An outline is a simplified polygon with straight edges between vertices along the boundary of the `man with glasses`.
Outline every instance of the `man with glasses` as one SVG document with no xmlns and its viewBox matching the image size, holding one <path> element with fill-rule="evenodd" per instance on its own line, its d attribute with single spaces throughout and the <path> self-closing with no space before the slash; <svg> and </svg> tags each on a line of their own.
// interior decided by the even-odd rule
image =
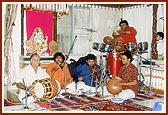
<svg viewBox="0 0 168 115">
<path fill-rule="evenodd" d="M 131 63 L 133 60 L 132 56 L 130 51 L 125 51 L 124 53 L 123 51 L 121 58 L 123 65 L 120 69 L 118 76 L 119 77 L 123 80 L 119 83 L 120 82 L 114 84 L 117 85 L 121 85 L 122 87 L 122 91 L 117 95 L 116 96 L 116 97 L 121 98 L 124 100 L 131 98 L 134 98 L 138 93 L 138 71 L 136 66 Z"/>
</svg>

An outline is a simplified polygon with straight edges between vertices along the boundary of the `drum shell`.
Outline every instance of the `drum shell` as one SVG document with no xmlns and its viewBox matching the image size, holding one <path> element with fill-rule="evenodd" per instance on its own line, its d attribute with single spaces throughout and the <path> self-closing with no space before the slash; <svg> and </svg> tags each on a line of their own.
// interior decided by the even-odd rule
<svg viewBox="0 0 168 115">
<path fill-rule="evenodd" d="M 102 43 L 100 47 L 100 51 L 103 52 L 108 52 L 112 51 L 112 46 L 107 44 Z"/>
<path fill-rule="evenodd" d="M 121 54 L 119 53 L 114 53 L 110 52 L 109 54 L 108 52 L 107 59 L 107 68 L 110 72 L 111 75 L 118 75 L 120 69 L 122 65 L 121 56 Z"/>
<path fill-rule="evenodd" d="M 101 44 L 96 42 L 95 41 L 92 45 L 92 48 L 97 51 L 100 51 Z"/>
<path fill-rule="evenodd" d="M 94 42 L 92 48 L 97 51 L 102 52 L 110 52 L 112 50 L 112 46 L 104 43 L 99 44 L 101 43 Z"/>
<path fill-rule="evenodd" d="M 125 49 L 132 52 L 136 52 L 137 51 L 137 47 L 136 43 L 130 42 L 126 44 L 124 44 Z"/>
<path fill-rule="evenodd" d="M 138 42 L 138 47 L 139 51 L 144 51 L 148 50 L 148 42 L 140 42 L 139 44 Z"/>
<path fill-rule="evenodd" d="M 49 99 L 50 99 L 58 95 L 61 89 L 61 85 L 60 84 L 57 80 L 53 80 L 49 78 L 44 78 L 46 79 L 36 80 L 32 83 L 33 91 L 32 95 L 36 100 L 37 101 L 42 101 L 40 102 L 47 101 Z M 38 93 L 34 91 L 36 91 L 39 89 L 35 90 L 35 88 L 37 83 L 40 83 L 43 88 L 44 92 L 43 96 L 41 97 L 39 97 L 35 94 Z M 40 91 L 38 92 L 39 94 L 40 92 Z"/>
<path fill-rule="evenodd" d="M 117 77 L 112 77 L 112 79 L 110 79 L 107 83 L 107 88 L 108 92 L 114 95 L 116 95 L 122 91 L 122 86 L 120 85 L 114 85 L 115 82 L 119 82 L 119 83 L 123 80 L 121 78 Z"/>
</svg>

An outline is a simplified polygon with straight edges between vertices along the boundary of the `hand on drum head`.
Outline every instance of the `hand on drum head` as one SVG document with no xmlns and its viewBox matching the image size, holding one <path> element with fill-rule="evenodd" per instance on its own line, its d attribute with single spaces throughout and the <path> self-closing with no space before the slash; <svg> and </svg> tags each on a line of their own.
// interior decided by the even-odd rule
<svg viewBox="0 0 168 115">
<path fill-rule="evenodd" d="M 111 79 L 109 78 L 107 78 L 106 81 L 106 83 Z"/>
<path fill-rule="evenodd" d="M 117 82 L 117 81 L 113 83 L 113 85 L 118 86 L 120 85 L 120 82 Z"/>
</svg>

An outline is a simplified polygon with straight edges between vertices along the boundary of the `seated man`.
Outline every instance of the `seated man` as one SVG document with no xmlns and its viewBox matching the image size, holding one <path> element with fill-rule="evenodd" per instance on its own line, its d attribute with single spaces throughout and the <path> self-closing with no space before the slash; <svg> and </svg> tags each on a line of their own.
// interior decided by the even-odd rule
<svg viewBox="0 0 168 115">
<path fill-rule="evenodd" d="M 57 52 L 56 54 L 55 52 L 54 58 L 54 62 L 49 64 L 46 68 L 46 72 L 50 75 L 51 79 L 58 80 L 61 86 L 61 89 L 64 89 L 65 88 L 65 84 L 67 85 L 73 81 L 73 80 L 70 73 L 69 69 L 67 65 L 65 65 L 64 60 L 65 62 L 65 57 L 61 52 Z M 65 76 L 66 78 L 66 84 L 65 81 Z M 66 72 L 66 76 L 65 74 Z"/>
<path fill-rule="evenodd" d="M 16 86 L 21 89 L 24 89 L 20 91 L 18 99 L 19 97 L 20 101 L 24 103 L 25 97 L 24 99 L 25 95 L 25 90 L 27 86 L 28 90 L 27 88 L 28 92 L 30 92 L 29 94 L 31 95 L 33 90 L 32 87 L 32 83 L 36 80 L 44 79 L 45 78 L 49 78 L 49 75 L 39 66 L 40 64 L 40 57 L 37 53 L 33 54 L 30 57 L 30 64 L 22 69 L 22 70 L 19 76 L 16 81 Z M 29 96 L 28 99 L 28 103 L 30 103 L 34 101 L 34 98 L 31 96 Z"/>
<path fill-rule="evenodd" d="M 164 58 L 164 33 L 162 32 L 157 32 L 156 41 L 157 39 L 157 47 L 158 55 L 158 59 L 159 59 L 163 60 Z"/>
<path fill-rule="evenodd" d="M 122 98 L 124 100 L 131 98 L 134 98 L 138 93 L 138 71 L 136 66 L 131 63 L 133 60 L 131 53 L 132 52 L 126 51 L 124 53 L 123 51 L 121 58 L 123 64 L 124 65 L 120 68 L 119 73 L 117 77 L 121 78 L 122 80 L 123 81 L 114 83 L 114 85 L 118 85 L 122 86 L 122 91 L 116 95 L 115 96 L 115 97 Z M 106 95 L 110 94 L 109 93 L 109 91 L 108 93 L 106 89 Z M 114 75 L 113 77 L 115 77 Z"/>
<path fill-rule="evenodd" d="M 92 89 L 94 88 L 95 90 L 96 84 L 97 83 L 100 81 L 101 71 L 99 66 L 95 63 L 96 59 L 96 56 L 92 54 L 88 54 L 86 57 L 86 63 L 83 63 L 78 66 L 74 69 L 72 74 L 74 75 L 78 82 L 77 85 L 77 89 L 82 89 L 87 90 Z M 73 83 L 67 86 L 67 88 L 69 88 L 71 90 L 75 89 L 74 88 L 75 83 L 73 81 Z"/>
</svg>

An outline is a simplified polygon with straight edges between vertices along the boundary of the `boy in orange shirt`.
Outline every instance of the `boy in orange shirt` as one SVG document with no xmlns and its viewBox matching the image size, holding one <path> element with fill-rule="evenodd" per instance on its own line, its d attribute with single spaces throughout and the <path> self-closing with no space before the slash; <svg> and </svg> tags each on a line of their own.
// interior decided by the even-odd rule
<svg viewBox="0 0 168 115">
<path fill-rule="evenodd" d="M 64 89 L 65 88 L 65 84 L 67 85 L 73 81 L 73 80 L 72 78 L 67 64 L 64 63 L 65 59 L 65 57 L 61 52 L 57 52 L 54 56 L 54 62 L 49 64 L 46 68 L 46 72 L 48 73 L 52 80 L 53 79 L 59 81 L 60 85 L 61 85 L 61 89 Z M 66 81 L 64 81 L 65 77 L 66 76 Z M 66 75 L 64 75 L 65 73 Z"/>
</svg>

